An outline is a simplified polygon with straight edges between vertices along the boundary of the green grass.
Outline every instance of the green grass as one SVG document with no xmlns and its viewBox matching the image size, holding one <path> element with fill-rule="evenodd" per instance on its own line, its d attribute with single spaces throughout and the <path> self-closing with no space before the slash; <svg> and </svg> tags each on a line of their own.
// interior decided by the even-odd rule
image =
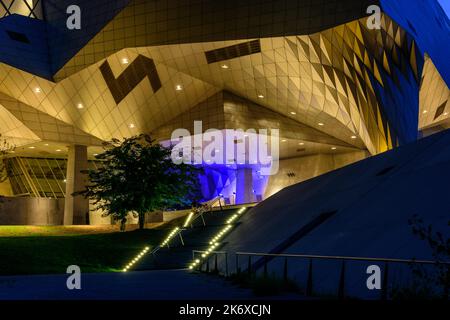
<svg viewBox="0 0 450 320">
<path fill-rule="evenodd" d="M 78 265 L 82 272 L 119 272 L 127 262 L 146 246 L 153 247 L 160 242 L 167 233 L 169 225 L 162 228 L 130 231 L 122 233 L 118 232 L 82 235 L 58 235 L 44 236 L 40 235 L 26 236 L 19 232 L 20 236 L 14 236 L 0 237 L 0 275 L 46 274 L 65 273 L 68 265 Z"/>
</svg>

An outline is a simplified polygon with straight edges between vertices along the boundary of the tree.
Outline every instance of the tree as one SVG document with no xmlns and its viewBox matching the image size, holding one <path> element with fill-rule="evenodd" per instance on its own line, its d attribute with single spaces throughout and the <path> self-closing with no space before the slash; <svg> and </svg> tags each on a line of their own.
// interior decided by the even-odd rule
<svg viewBox="0 0 450 320">
<path fill-rule="evenodd" d="M 450 262 L 450 238 L 440 232 L 434 231 L 432 225 L 425 226 L 424 221 L 418 215 L 414 215 L 409 221 L 409 223 L 412 227 L 413 234 L 419 237 L 421 240 L 426 241 L 432 252 L 433 259 L 436 263 L 435 267 L 437 272 L 431 275 L 419 268 L 414 269 L 415 274 L 424 279 L 429 283 L 434 283 L 443 290 L 443 295 L 445 299 L 449 299 L 450 287 L 450 266 L 444 262 Z M 450 227 L 450 219 L 447 224 L 447 227 Z"/>
<path fill-rule="evenodd" d="M 105 143 L 105 151 L 95 157 L 102 162 L 102 166 L 96 170 L 87 170 L 90 182 L 86 189 L 79 193 L 94 200 L 95 209 L 103 209 L 107 215 L 111 215 L 117 220 L 121 220 L 121 231 L 125 228 L 127 213 L 132 212 L 138 215 L 140 229 L 144 229 L 145 214 L 149 212 L 171 208 L 186 207 L 197 204 L 200 192 L 198 175 L 202 170 L 192 165 L 183 164 L 175 164 L 171 158 L 172 149 L 161 145 L 153 140 L 148 135 L 143 134 L 121 140 L 116 139 Z"/>
</svg>

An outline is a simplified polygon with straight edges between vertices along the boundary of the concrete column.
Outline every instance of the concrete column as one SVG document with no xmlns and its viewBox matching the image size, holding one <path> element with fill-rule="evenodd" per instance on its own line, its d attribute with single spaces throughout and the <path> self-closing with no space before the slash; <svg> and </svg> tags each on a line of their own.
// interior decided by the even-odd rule
<svg viewBox="0 0 450 320">
<path fill-rule="evenodd" d="M 89 207 L 89 200 L 80 195 L 76 196 L 71 196 L 75 192 L 84 190 L 87 180 L 87 176 L 79 171 L 85 170 L 88 168 L 87 155 L 87 146 L 73 145 L 69 147 L 68 156 L 66 182 L 66 192 L 64 216 L 64 225 L 83 225 L 88 223 Z"/>
<path fill-rule="evenodd" d="M 250 168 L 243 168 L 237 170 L 236 183 L 236 204 L 250 203 L 255 201 L 253 192 L 253 188 L 252 169 Z"/>
</svg>

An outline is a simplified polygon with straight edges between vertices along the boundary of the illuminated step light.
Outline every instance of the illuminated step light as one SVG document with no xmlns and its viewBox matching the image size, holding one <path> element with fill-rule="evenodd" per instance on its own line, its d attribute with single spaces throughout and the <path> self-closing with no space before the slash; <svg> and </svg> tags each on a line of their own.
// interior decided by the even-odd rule
<svg viewBox="0 0 450 320">
<path fill-rule="evenodd" d="M 223 69 L 229 69 L 229 66 L 226 64 L 222 64 L 221 67 Z"/>
<path fill-rule="evenodd" d="M 183 86 L 179 84 L 175 86 L 175 90 L 178 91 L 182 91 L 183 90 Z"/>
<path fill-rule="evenodd" d="M 305 143 L 304 142 L 300 142 L 299 145 L 303 146 Z"/>
<path fill-rule="evenodd" d="M 54 150 L 57 152 L 61 152 L 63 150 L 59 149 Z"/>
<path fill-rule="evenodd" d="M 320 126 L 324 126 L 324 123 L 320 122 L 317 124 Z"/>
<path fill-rule="evenodd" d="M 131 125 L 130 123 L 128 127 L 131 129 L 135 128 L 135 124 L 131 123 Z"/>
<path fill-rule="evenodd" d="M 77 109 L 81 109 L 80 110 L 84 108 L 84 105 L 82 103 L 78 103 L 77 105 Z"/>
<path fill-rule="evenodd" d="M 34 90 L 35 93 L 41 93 L 42 91 L 40 87 L 35 87 Z"/>
<path fill-rule="evenodd" d="M 220 245 L 219 240 L 227 233 L 232 229 L 232 222 L 238 218 L 246 209 L 246 207 L 241 207 L 237 212 L 237 213 L 232 215 L 226 222 L 226 226 L 221 230 L 209 241 L 209 245 L 210 245 L 206 251 L 200 256 L 204 259 L 206 258 Z M 201 260 L 197 259 L 191 263 L 188 267 L 191 270 L 195 268 L 200 262 L 200 261 Z"/>
<path fill-rule="evenodd" d="M 331 147 L 331 150 L 336 150 L 338 148 L 335 147 Z"/>
<path fill-rule="evenodd" d="M 190 212 L 186 220 L 185 221 L 184 225 L 183 226 L 184 228 L 188 226 L 190 221 L 191 221 L 192 218 L 194 214 L 194 212 Z"/>
<path fill-rule="evenodd" d="M 140 253 L 125 266 L 122 270 L 123 272 L 127 272 L 130 268 L 142 258 L 150 249 L 149 247 L 145 247 Z"/>
<path fill-rule="evenodd" d="M 178 227 L 175 227 L 170 233 L 164 241 L 162 242 L 160 246 L 162 247 L 169 244 L 170 240 L 174 237 L 179 229 Z"/>
<path fill-rule="evenodd" d="M 128 64 L 129 63 L 129 59 L 127 58 L 122 58 L 121 61 L 122 64 Z"/>
<path fill-rule="evenodd" d="M 264 97 L 264 95 L 260 94 L 258 94 L 258 98 L 263 99 Z"/>
<path fill-rule="evenodd" d="M 289 113 L 292 115 L 296 115 L 296 112 L 292 111 Z"/>
<path fill-rule="evenodd" d="M 351 139 L 357 139 L 357 136 L 353 135 L 352 134 Z"/>
<path fill-rule="evenodd" d="M 35 149 L 35 147 L 33 146 L 31 146 L 27 148 L 31 149 Z"/>
</svg>

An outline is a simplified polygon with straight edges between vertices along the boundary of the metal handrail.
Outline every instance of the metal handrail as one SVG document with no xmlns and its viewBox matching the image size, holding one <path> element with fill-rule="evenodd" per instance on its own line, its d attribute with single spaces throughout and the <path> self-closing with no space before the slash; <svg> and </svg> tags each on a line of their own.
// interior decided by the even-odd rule
<svg viewBox="0 0 450 320">
<path fill-rule="evenodd" d="M 309 265 L 307 269 L 307 280 L 305 292 L 306 296 L 314 296 L 313 273 L 313 259 L 330 260 L 338 260 L 342 262 L 337 290 L 337 297 L 341 299 L 345 298 L 346 292 L 346 261 L 384 262 L 382 285 L 380 293 L 380 298 L 384 300 L 388 299 L 389 269 L 389 263 L 396 263 L 420 264 L 435 265 L 445 265 L 450 267 L 450 262 L 446 261 L 439 261 L 408 259 L 385 258 L 367 257 L 343 256 L 314 255 L 282 253 L 278 254 L 272 253 L 244 252 L 235 252 L 236 266 L 236 275 L 242 272 L 240 267 L 239 256 L 248 256 L 248 266 L 246 272 L 250 276 L 256 272 L 258 262 L 262 262 L 264 269 L 263 274 L 265 278 L 268 276 L 268 262 L 274 258 L 284 258 L 283 277 L 283 281 L 288 281 L 288 258 L 301 258 L 309 260 Z M 215 261 L 214 271 L 218 272 L 218 267 L 217 256 L 222 253 L 225 257 L 225 276 L 229 276 L 228 267 L 228 257 L 229 253 L 226 251 L 213 251 L 193 250 L 192 255 L 195 260 L 195 253 L 209 253 L 208 258 L 198 266 L 198 271 L 203 271 L 203 267 L 206 263 L 206 272 L 210 272 L 210 254 L 214 255 Z M 252 257 L 257 256 L 261 260 L 252 265 Z"/>
<path fill-rule="evenodd" d="M 209 261 L 210 255 L 214 255 L 215 259 L 214 261 L 215 265 L 214 269 L 217 273 L 218 272 L 218 268 L 217 255 L 220 254 L 225 256 L 225 276 L 228 277 L 228 252 L 224 251 L 208 251 L 210 252 L 203 250 L 192 250 L 192 259 L 195 260 L 195 254 L 198 253 L 207 253 L 211 254 L 207 257 L 206 264 L 206 271 L 209 272 Z M 203 265 L 206 263 L 204 262 L 201 264 Z"/>
<path fill-rule="evenodd" d="M 405 259 L 384 258 L 364 257 L 342 256 L 336 256 L 314 255 L 292 254 L 275 254 L 265 253 L 243 252 L 236 252 L 236 255 L 256 256 L 265 257 L 265 256 L 272 257 L 292 257 L 314 259 L 337 260 L 362 261 L 374 261 L 383 262 L 406 263 L 431 264 L 443 264 L 450 265 L 450 262 L 445 262 L 425 260 Z"/>
</svg>

